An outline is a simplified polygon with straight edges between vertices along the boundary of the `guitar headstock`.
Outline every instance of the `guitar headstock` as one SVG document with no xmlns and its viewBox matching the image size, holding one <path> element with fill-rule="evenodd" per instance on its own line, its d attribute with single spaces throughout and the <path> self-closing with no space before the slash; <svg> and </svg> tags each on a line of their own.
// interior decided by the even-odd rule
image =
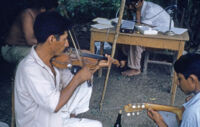
<svg viewBox="0 0 200 127">
<path fill-rule="evenodd" d="M 139 112 L 145 109 L 145 104 L 143 103 L 139 103 L 135 104 L 129 104 L 124 106 L 124 110 L 127 114 L 127 116 L 130 116 L 131 114 L 134 115 L 139 115 Z"/>
</svg>

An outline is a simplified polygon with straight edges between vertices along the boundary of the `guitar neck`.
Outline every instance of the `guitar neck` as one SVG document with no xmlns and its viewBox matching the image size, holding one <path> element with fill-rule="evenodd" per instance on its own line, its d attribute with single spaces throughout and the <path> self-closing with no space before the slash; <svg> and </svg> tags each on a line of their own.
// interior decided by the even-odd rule
<svg viewBox="0 0 200 127">
<path fill-rule="evenodd" d="M 183 107 L 179 107 L 164 105 L 154 104 L 148 103 L 144 103 L 146 109 L 152 108 L 153 110 L 160 111 L 164 111 L 171 112 L 176 114 L 179 120 L 182 120 L 182 114 L 184 110 Z"/>
</svg>

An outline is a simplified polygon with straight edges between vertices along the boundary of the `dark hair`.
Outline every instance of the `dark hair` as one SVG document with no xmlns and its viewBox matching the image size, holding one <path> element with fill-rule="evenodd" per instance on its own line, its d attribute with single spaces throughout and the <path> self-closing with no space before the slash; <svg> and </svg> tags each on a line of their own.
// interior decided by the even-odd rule
<svg viewBox="0 0 200 127">
<path fill-rule="evenodd" d="M 51 35 L 60 35 L 64 33 L 64 31 L 68 30 L 69 29 L 69 25 L 70 25 L 68 21 L 58 13 L 56 12 L 46 12 L 39 14 L 36 18 L 34 25 L 34 33 L 36 38 L 38 42 L 38 43 L 42 43 L 46 41 L 47 38 Z"/>
<path fill-rule="evenodd" d="M 190 53 L 182 56 L 175 62 L 174 67 L 174 68 L 177 73 L 179 73 L 183 74 L 186 79 L 192 74 L 196 75 L 200 81 L 200 54 L 194 53 Z"/>
<path fill-rule="evenodd" d="M 137 2 L 140 1 L 140 0 L 126 0 L 126 5 L 132 4 L 132 2 Z M 141 0 L 141 1 L 143 1 Z"/>
<path fill-rule="evenodd" d="M 45 9 L 50 10 L 48 9 L 56 8 L 58 5 L 58 0 L 44 0 L 45 5 Z"/>
<path fill-rule="evenodd" d="M 58 5 L 58 0 L 28 0 L 26 3 L 28 8 L 36 8 L 37 9 L 44 8 L 48 10 L 49 9 L 56 8 Z"/>
</svg>

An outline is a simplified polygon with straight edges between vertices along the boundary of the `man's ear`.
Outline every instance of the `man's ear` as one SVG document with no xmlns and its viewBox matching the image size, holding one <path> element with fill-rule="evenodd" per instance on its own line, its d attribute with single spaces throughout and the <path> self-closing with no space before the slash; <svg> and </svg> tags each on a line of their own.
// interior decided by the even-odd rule
<svg viewBox="0 0 200 127">
<path fill-rule="evenodd" d="M 189 85 L 191 85 L 192 88 L 196 88 L 199 84 L 199 81 L 197 76 L 193 74 L 192 74 L 188 77 L 187 81 L 188 79 Z"/>
<path fill-rule="evenodd" d="M 56 39 L 54 35 L 50 35 L 47 39 L 48 43 L 50 44 L 55 41 L 56 41 Z"/>
</svg>

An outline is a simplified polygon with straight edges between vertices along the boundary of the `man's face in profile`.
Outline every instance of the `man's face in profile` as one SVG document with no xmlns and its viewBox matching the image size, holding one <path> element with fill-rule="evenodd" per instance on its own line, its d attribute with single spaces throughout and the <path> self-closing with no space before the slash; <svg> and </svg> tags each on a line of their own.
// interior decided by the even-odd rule
<svg viewBox="0 0 200 127">
<path fill-rule="evenodd" d="M 127 9 L 135 12 L 136 11 L 136 7 L 137 1 L 133 0 L 128 0 L 126 3 L 126 7 Z"/>
</svg>

